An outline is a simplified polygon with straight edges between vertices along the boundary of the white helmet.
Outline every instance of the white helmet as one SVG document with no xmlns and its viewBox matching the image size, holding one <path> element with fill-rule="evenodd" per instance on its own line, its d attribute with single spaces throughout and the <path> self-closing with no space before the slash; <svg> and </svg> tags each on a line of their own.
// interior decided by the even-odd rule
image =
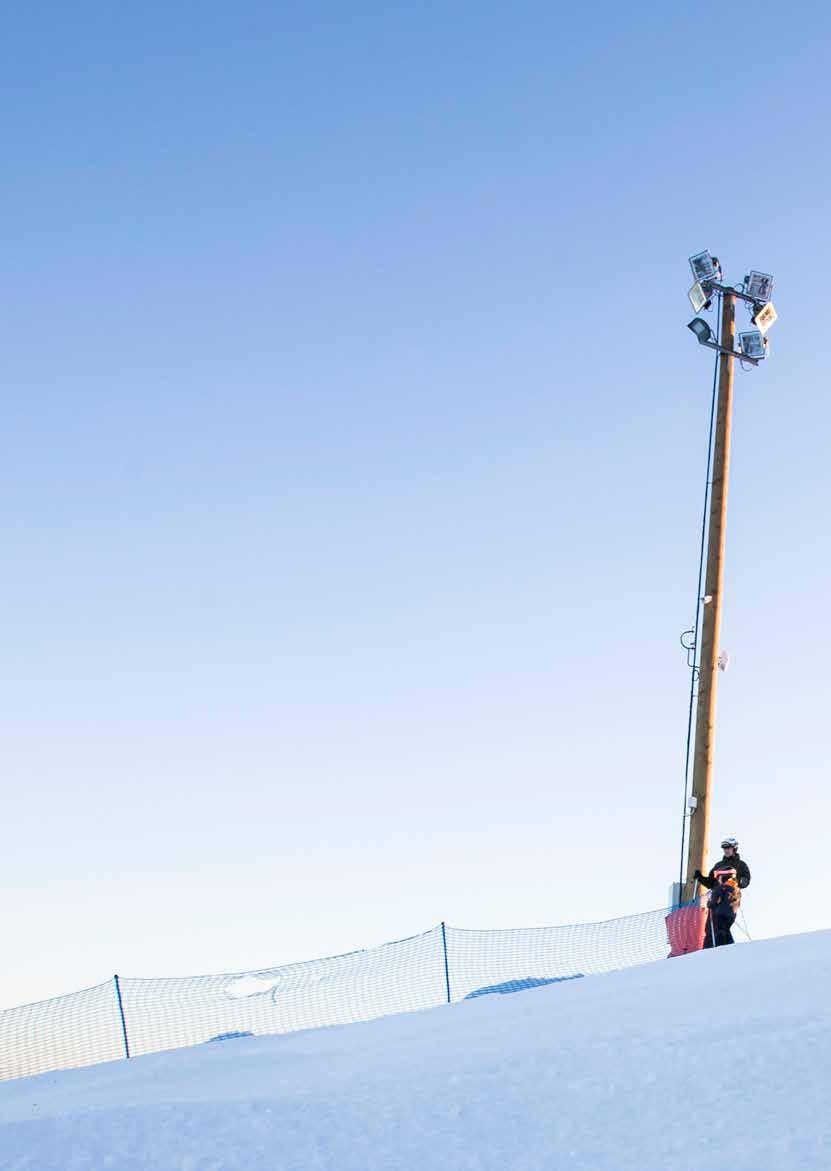
<svg viewBox="0 0 831 1171">
<path fill-rule="evenodd" d="M 730 836 L 723 839 L 721 843 L 722 848 L 731 847 L 735 849 L 738 848 L 738 840 L 734 837 Z"/>
</svg>

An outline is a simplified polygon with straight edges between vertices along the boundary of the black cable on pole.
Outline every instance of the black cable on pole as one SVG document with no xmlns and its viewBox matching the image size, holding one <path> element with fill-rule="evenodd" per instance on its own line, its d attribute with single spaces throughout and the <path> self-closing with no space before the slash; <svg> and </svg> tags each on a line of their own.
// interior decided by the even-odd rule
<svg viewBox="0 0 831 1171">
<path fill-rule="evenodd" d="M 700 552 L 693 641 L 693 661 L 691 667 L 690 692 L 686 741 L 680 865 L 679 870 L 679 895 L 684 883 L 684 855 L 688 814 L 687 805 L 689 789 L 690 755 L 691 750 L 695 688 L 699 670 L 698 661 L 699 652 L 698 641 L 702 601 L 702 585 L 704 570 L 709 500 L 711 484 L 711 470 L 717 395 L 719 360 L 720 354 L 715 355 L 708 442 L 707 465 L 701 532 Z M 721 293 L 718 300 L 716 341 L 720 344 L 721 318 Z"/>
</svg>

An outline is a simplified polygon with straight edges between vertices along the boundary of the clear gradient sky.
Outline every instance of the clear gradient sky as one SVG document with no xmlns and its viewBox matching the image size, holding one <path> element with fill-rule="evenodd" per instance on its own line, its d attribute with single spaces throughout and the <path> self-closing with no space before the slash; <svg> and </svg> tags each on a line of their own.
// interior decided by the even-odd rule
<svg viewBox="0 0 831 1171">
<path fill-rule="evenodd" d="M 755 876 L 744 906 L 754 936 L 828 927 L 829 495 L 829 11 L 828 6 L 496 3 L 82 3 L 19 6 L 6 17 L 2 53 L 2 363 L 4 943 L 0 1006 L 60 993 L 110 977 L 236 970 L 350 950 L 448 923 L 479 928 L 604 919 L 662 906 L 678 869 L 688 675 L 678 636 L 693 620 L 712 361 L 687 331 L 688 255 L 709 247 L 737 282 L 750 267 L 774 273 L 777 311 L 769 362 L 737 377 L 723 643 L 732 660 L 720 688 L 714 835 L 737 834 Z"/>
</svg>

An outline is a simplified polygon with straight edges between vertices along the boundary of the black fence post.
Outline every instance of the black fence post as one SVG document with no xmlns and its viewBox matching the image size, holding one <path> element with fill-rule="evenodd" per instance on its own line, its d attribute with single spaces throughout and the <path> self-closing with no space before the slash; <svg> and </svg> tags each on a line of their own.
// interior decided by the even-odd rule
<svg viewBox="0 0 831 1171">
<path fill-rule="evenodd" d="M 130 1056 L 128 1037 L 125 1017 L 119 979 L 117 974 L 113 977 L 115 986 L 124 1042 L 125 1052 L 125 1058 L 129 1060 Z"/>
<path fill-rule="evenodd" d="M 452 1002 L 451 995 L 449 976 L 446 931 L 446 924 L 442 920 L 441 925 L 445 975 L 447 999 L 448 1004 Z"/>
</svg>

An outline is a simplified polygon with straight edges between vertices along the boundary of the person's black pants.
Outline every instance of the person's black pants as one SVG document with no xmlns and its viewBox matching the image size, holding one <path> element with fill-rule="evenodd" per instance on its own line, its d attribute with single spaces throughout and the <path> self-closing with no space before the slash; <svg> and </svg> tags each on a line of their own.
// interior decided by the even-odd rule
<svg viewBox="0 0 831 1171">
<path fill-rule="evenodd" d="M 735 943 L 731 930 L 737 916 L 732 911 L 728 913 L 718 911 L 714 914 L 710 910 L 707 920 L 704 943 L 704 949 Z"/>
</svg>

